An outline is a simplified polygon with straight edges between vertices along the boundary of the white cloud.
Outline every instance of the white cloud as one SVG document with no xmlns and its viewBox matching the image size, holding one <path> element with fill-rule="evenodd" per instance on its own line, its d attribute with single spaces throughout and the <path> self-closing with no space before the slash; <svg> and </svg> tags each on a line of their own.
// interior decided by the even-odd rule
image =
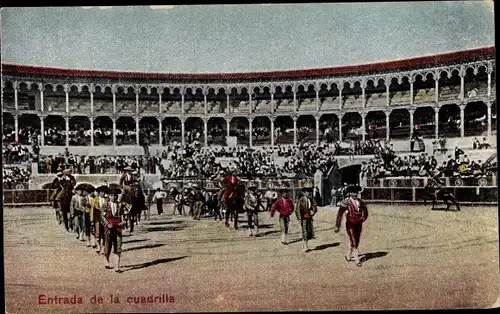
<svg viewBox="0 0 500 314">
<path fill-rule="evenodd" d="M 105 9 L 109 9 L 113 7 L 111 6 L 98 6 L 98 7 L 94 7 L 96 8 L 103 9 L 103 10 Z M 80 8 L 86 9 L 90 9 L 94 8 L 93 6 L 83 6 Z"/>
<path fill-rule="evenodd" d="M 169 10 L 173 8 L 175 6 L 173 5 L 154 5 L 150 6 L 151 9 L 156 10 Z"/>
</svg>

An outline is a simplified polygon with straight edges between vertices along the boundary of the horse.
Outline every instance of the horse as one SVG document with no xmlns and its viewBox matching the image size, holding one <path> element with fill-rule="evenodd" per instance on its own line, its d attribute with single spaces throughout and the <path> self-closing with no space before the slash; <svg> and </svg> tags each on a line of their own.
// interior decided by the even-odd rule
<svg viewBox="0 0 500 314">
<path fill-rule="evenodd" d="M 129 228 L 130 233 L 133 233 L 134 225 L 140 223 L 140 218 L 142 211 L 146 209 L 146 201 L 141 185 L 137 183 L 131 185 L 131 190 L 127 198 L 123 199 L 122 205 L 129 210 L 125 210 L 126 214 L 126 223 Z"/>
<path fill-rule="evenodd" d="M 454 195 L 450 192 L 440 188 L 436 187 L 432 184 L 426 186 L 424 192 L 424 207 L 428 200 L 432 200 L 432 206 L 431 210 L 434 210 L 438 200 L 439 201 L 442 200 L 447 204 L 446 210 L 449 210 L 451 203 L 454 204 L 457 211 L 460 211 L 460 207 Z"/>
<path fill-rule="evenodd" d="M 241 184 L 237 184 L 231 194 L 225 202 L 226 206 L 225 219 L 225 226 L 229 228 L 229 219 L 230 215 L 234 215 L 234 229 L 238 231 L 238 215 L 244 212 L 244 207 L 245 187 Z"/>
</svg>

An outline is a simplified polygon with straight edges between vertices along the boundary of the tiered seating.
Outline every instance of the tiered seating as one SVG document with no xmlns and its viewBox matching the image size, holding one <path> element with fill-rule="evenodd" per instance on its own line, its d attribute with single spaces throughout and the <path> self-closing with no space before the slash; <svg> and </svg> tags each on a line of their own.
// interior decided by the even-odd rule
<svg viewBox="0 0 500 314">
<path fill-rule="evenodd" d="M 123 113 L 136 113 L 136 102 L 131 100 L 126 100 L 128 101 L 122 101 L 116 102 L 116 112 Z"/>
<path fill-rule="evenodd" d="M 331 110 L 338 109 L 339 107 L 339 101 L 337 97 L 326 97 L 323 101 L 322 103 L 320 98 L 320 106 L 321 110 Z"/>
<path fill-rule="evenodd" d="M 182 113 L 182 105 L 181 101 L 168 101 L 164 103 L 162 101 L 162 108 L 165 114 L 166 113 L 178 114 Z"/>
<path fill-rule="evenodd" d="M 293 100 L 287 99 L 278 99 L 280 100 L 275 100 L 276 104 L 276 111 L 279 112 L 293 112 Z"/>
<path fill-rule="evenodd" d="M 307 98 L 299 101 L 298 106 L 298 110 L 301 111 L 315 111 L 316 109 L 316 99 L 314 98 Z"/>
<path fill-rule="evenodd" d="M 65 112 L 66 110 L 66 105 L 65 100 L 64 98 L 54 97 L 44 97 L 44 106 L 45 110 L 50 111 L 56 111 Z"/>
<path fill-rule="evenodd" d="M 251 113 L 251 109 L 249 101 L 240 101 L 237 106 L 234 106 L 233 108 L 235 113 Z"/>
<path fill-rule="evenodd" d="M 140 112 L 159 112 L 159 101 L 149 100 L 139 100 L 139 106 Z"/>
<path fill-rule="evenodd" d="M 366 106 L 367 107 L 380 107 L 385 105 L 386 103 L 386 95 L 383 93 L 373 93 L 375 94 L 371 94 L 370 97 L 367 97 Z"/>
<path fill-rule="evenodd" d="M 343 109 L 355 109 L 362 108 L 362 100 L 360 95 L 357 99 L 354 95 L 350 95 L 345 98 L 342 108 L 343 106 Z"/>
<path fill-rule="evenodd" d="M 254 112 L 259 113 L 270 113 L 271 111 L 271 100 L 269 99 L 267 100 L 263 100 L 257 101 L 256 107 Z"/>
<path fill-rule="evenodd" d="M 94 98 L 94 111 L 97 112 L 107 112 L 112 113 L 113 111 L 113 104 L 112 100 L 108 101 L 104 100 L 95 100 Z"/>
<path fill-rule="evenodd" d="M 393 93 L 392 98 L 390 98 L 390 103 L 391 105 L 410 104 L 411 100 L 410 93 L 410 91 L 400 91 Z"/>
<path fill-rule="evenodd" d="M 69 108 L 70 112 L 90 112 L 90 99 L 77 99 L 73 98 L 72 100 L 70 97 L 69 102 Z"/>
<path fill-rule="evenodd" d="M 439 89 L 440 94 L 439 95 L 439 99 L 442 100 L 458 100 L 460 95 L 460 86 L 440 86 Z"/>
<path fill-rule="evenodd" d="M 431 88 L 427 90 L 426 89 L 422 89 L 418 90 L 414 98 L 414 103 L 421 102 L 431 102 L 435 100 L 435 89 L 433 88 Z"/>
</svg>

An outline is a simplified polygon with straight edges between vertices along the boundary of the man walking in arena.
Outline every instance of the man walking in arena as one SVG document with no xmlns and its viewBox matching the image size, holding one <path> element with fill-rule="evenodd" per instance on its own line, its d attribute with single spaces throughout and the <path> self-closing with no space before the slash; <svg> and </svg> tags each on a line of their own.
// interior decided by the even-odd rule
<svg viewBox="0 0 500 314">
<path fill-rule="evenodd" d="M 249 232 L 249 236 L 254 236 L 253 230 L 255 225 L 255 236 L 258 236 L 259 221 L 258 220 L 258 199 L 256 195 L 256 191 L 257 187 L 252 185 L 248 187 L 249 192 L 245 195 L 244 208 L 247 213 L 248 224 Z"/>
<path fill-rule="evenodd" d="M 294 206 L 293 202 L 289 197 L 288 192 L 288 188 L 280 188 L 281 196 L 278 200 L 275 201 L 271 208 L 270 214 L 271 218 L 274 217 L 275 212 L 278 211 L 280 215 L 279 217 L 281 234 L 282 234 L 281 241 L 285 246 L 289 243 L 287 238 L 289 225 L 290 217 L 294 210 Z"/>
<path fill-rule="evenodd" d="M 194 194 L 193 218 L 199 220 L 200 220 L 203 206 L 204 198 L 199 187 L 195 184 L 192 186 Z"/>
<path fill-rule="evenodd" d="M 361 189 L 359 186 L 348 186 L 346 190 L 348 197 L 339 203 L 339 209 L 336 220 L 336 225 L 334 230 L 335 234 L 339 232 L 343 214 L 346 213 L 346 232 L 349 238 L 350 244 L 349 250 L 345 258 L 347 262 L 351 261 L 351 258 L 354 253 L 354 260 L 357 266 L 362 266 L 359 257 L 359 253 L 358 249 L 360 241 L 360 237 L 362 230 L 362 225 L 368 217 L 368 211 L 364 202 L 357 197 Z"/>
<path fill-rule="evenodd" d="M 101 223 L 103 224 L 105 232 L 105 246 L 104 250 L 106 262 L 105 268 L 110 269 L 114 268 L 110 265 L 109 260 L 110 256 L 112 247 L 114 248 L 114 252 L 117 257 L 117 260 L 115 266 L 115 272 L 120 272 L 119 268 L 120 266 L 120 260 L 122 249 L 122 229 L 125 224 L 123 220 L 124 213 L 119 205 L 116 201 L 117 195 L 117 191 L 110 191 L 110 200 L 106 211 L 101 211 Z"/>
<path fill-rule="evenodd" d="M 301 222 L 303 247 L 304 252 L 309 252 L 308 240 L 312 239 L 313 235 L 313 217 L 317 211 L 317 206 L 315 200 L 311 196 L 313 189 L 312 187 L 304 187 L 302 190 L 302 194 L 297 201 L 296 206 L 295 212 L 298 220 Z"/>
<path fill-rule="evenodd" d="M 163 200 L 165 197 L 165 196 L 164 192 L 159 189 L 161 188 L 157 188 L 156 192 L 153 197 L 153 202 L 157 201 L 156 202 L 157 211 L 158 215 L 161 215 L 163 212 Z"/>
</svg>

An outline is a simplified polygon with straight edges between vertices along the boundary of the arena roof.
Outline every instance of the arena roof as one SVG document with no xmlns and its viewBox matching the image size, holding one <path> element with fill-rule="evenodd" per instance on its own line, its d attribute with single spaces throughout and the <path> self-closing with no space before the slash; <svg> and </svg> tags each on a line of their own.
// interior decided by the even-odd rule
<svg viewBox="0 0 500 314">
<path fill-rule="evenodd" d="M 366 73 L 387 70 L 400 70 L 419 67 L 426 65 L 437 65 L 475 58 L 493 56 L 495 55 L 495 46 L 468 50 L 401 60 L 360 65 L 313 69 L 263 72 L 239 73 L 216 73 L 198 74 L 176 73 L 152 73 L 107 71 L 81 70 L 9 64 L 2 64 L 2 74 L 19 75 L 53 76 L 60 77 L 84 77 L 114 79 L 166 80 L 215 81 L 242 80 L 260 80 L 267 79 L 269 80 L 291 78 L 307 78 Z"/>
</svg>

